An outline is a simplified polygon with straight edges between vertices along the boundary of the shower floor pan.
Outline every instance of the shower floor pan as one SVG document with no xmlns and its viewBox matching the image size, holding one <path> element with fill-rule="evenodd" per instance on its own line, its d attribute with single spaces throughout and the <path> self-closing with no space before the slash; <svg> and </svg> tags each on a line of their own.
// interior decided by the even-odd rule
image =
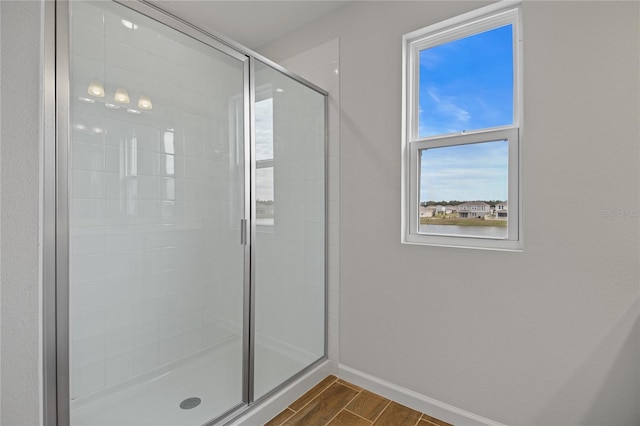
<svg viewBox="0 0 640 426">
<path fill-rule="evenodd" d="M 240 378 L 242 377 L 241 364 L 237 358 L 240 353 L 241 339 L 237 338 L 184 363 L 169 371 L 152 379 L 87 401 L 81 405 L 72 404 L 71 417 L 71 426 L 196 426 L 201 425 L 222 414 L 232 407 L 240 403 L 242 390 Z M 316 359 L 301 359 L 300 354 L 287 354 L 274 350 L 273 345 L 262 345 L 258 342 L 256 349 L 256 382 L 255 396 L 259 397 L 315 360 Z"/>
</svg>

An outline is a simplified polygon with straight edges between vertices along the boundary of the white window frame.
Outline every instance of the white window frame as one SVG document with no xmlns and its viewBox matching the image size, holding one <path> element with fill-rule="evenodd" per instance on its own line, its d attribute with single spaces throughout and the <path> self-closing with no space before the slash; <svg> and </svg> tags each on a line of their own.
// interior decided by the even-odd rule
<svg viewBox="0 0 640 426">
<path fill-rule="evenodd" d="M 522 103 L 522 60 L 521 5 L 519 1 L 502 1 L 410 33 L 403 36 L 402 179 L 402 243 L 413 244 L 499 250 L 522 251 Z M 419 58 L 422 50 L 503 26 L 512 24 L 513 44 L 513 102 L 513 125 L 419 138 Z M 507 228 L 508 238 L 496 238 L 429 234 L 419 233 L 419 200 L 421 150 L 425 149 L 495 141 L 508 140 L 508 191 L 509 215 Z"/>
</svg>

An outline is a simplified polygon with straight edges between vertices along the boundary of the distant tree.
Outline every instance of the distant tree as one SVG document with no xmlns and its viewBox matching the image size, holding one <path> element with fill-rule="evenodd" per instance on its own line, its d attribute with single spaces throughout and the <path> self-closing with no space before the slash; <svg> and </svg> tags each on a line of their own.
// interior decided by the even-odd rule
<svg viewBox="0 0 640 426">
<path fill-rule="evenodd" d="M 446 205 L 458 205 L 467 202 L 483 202 L 492 206 L 494 206 L 497 204 L 502 203 L 506 200 L 463 200 L 465 201 L 457 200 L 448 200 L 434 201 L 428 200 L 430 201 L 424 201 L 419 204 L 424 207 L 430 206 L 441 205 L 445 206 Z"/>
</svg>

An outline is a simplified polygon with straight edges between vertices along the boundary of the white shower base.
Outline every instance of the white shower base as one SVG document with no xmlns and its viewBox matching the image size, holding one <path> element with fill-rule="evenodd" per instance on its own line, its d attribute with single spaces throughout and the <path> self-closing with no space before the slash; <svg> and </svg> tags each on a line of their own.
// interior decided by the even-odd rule
<svg viewBox="0 0 640 426">
<path fill-rule="evenodd" d="M 241 403 L 242 387 L 242 360 L 237 358 L 241 352 L 241 339 L 237 337 L 212 350 L 208 350 L 193 359 L 178 364 L 172 369 L 149 380 L 118 389 L 100 396 L 89 397 L 84 401 L 73 401 L 71 409 L 71 426 L 194 426 L 201 425 L 221 415 L 231 408 Z M 312 356 L 303 356 L 298 352 L 276 350 L 272 344 L 263 344 L 257 343 L 256 350 L 256 361 L 255 394 L 258 398 L 317 359 Z M 191 397 L 199 397 L 202 401 L 197 407 L 190 409 L 181 409 L 179 405 L 184 400 Z"/>
</svg>

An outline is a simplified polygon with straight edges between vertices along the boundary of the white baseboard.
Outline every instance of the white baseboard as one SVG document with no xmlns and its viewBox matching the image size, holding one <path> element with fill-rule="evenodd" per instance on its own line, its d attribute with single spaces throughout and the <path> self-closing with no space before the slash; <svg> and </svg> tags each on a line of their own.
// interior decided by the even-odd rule
<svg viewBox="0 0 640 426">
<path fill-rule="evenodd" d="M 338 370 L 338 377 L 361 387 L 416 410 L 422 412 L 426 413 L 434 417 L 457 426 L 505 426 L 504 424 L 494 421 L 423 395 L 344 365 L 339 363 Z"/>
<path fill-rule="evenodd" d="M 331 360 L 327 360 L 322 363 L 311 370 L 266 400 L 259 403 L 254 407 L 249 409 L 243 416 L 230 423 L 230 426 L 252 426 L 263 425 L 281 412 L 293 402 L 330 374 L 337 375 L 337 364 Z"/>
</svg>

